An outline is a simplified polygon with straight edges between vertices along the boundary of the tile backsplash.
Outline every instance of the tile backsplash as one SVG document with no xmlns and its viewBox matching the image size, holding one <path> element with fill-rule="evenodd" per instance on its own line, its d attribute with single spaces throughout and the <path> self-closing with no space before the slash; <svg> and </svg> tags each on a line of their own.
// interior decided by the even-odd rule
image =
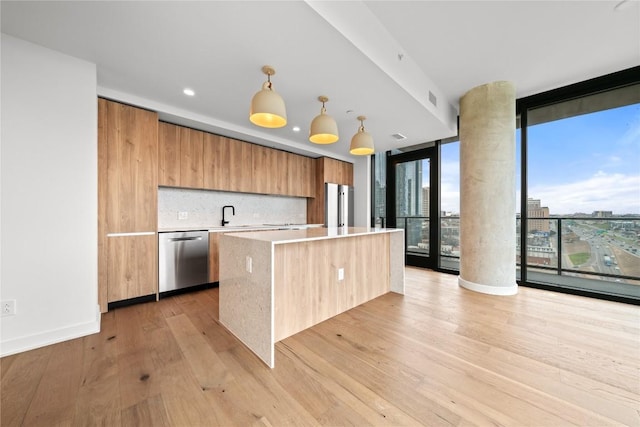
<svg viewBox="0 0 640 427">
<path fill-rule="evenodd" d="M 306 224 L 307 198 L 217 191 L 171 188 L 161 186 L 158 190 L 158 225 L 159 229 L 200 227 L 204 228 L 221 226 L 222 214 L 222 206 L 231 205 L 235 207 L 235 216 L 231 214 L 231 209 L 226 210 L 225 219 L 229 221 L 228 226 L 241 225 L 280 224 L 286 223 L 295 224 Z M 180 213 L 186 213 L 186 219 L 179 219 Z"/>
</svg>

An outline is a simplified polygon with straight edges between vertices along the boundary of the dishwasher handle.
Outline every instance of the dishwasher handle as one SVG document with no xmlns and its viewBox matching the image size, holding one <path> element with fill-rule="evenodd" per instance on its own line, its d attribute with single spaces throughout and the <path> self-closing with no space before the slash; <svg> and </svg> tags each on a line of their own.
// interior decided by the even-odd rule
<svg viewBox="0 0 640 427">
<path fill-rule="evenodd" d="M 203 238 L 199 236 L 197 237 L 187 237 L 171 238 L 167 239 L 168 241 L 173 242 L 187 241 L 202 240 Z"/>
</svg>

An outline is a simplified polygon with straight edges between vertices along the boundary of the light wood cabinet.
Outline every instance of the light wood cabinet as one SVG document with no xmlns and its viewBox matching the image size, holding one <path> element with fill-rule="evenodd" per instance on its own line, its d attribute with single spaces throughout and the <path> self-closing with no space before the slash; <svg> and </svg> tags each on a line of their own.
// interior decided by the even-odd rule
<svg viewBox="0 0 640 427">
<path fill-rule="evenodd" d="M 326 182 L 339 184 L 353 186 L 353 164 L 335 159 L 326 157 L 322 158 L 323 168 L 323 182 Z"/>
<path fill-rule="evenodd" d="M 102 192 L 105 206 L 106 233 L 113 233 L 155 231 L 157 227 L 157 212 L 158 126 L 157 113 L 114 102 L 99 99 L 99 117 L 103 120 L 99 144 L 105 144 L 106 156 L 102 160 L 107 175 L 100 175 L 106 178 L 106 191 Z"/>
<path fill-rule="evenodd" d="M 304 156 L 293 154 L 289 154 L 286 169 L 288 173 L 287 181 L 287 190 L 286 194 L 293 196 L 306 197 L 313 197 L 315 193 L 315 174 L 314 159 Z"/>
<path fill-rule="evenodd" d="M 230 178 L 228 171 L 230 164 L 230 153 L 229 149 L 230 141 L 228 138 L 208 133 L 205 133 L 204 138 L 203 158 L 204 162 L 204 188 L 214 190 L 228 190 L 230 187 Z"/>
<path fill-rule="evenodd" d="M 158 185 L 191 188 L 203 188 L 204 182 L 204 163 L 203 159 L 204 141 L 204 132 L 176 125 L 161 122 L 159 126 L 158 145 L 159 161 L 158 174 Z"/>
<path fill-rule="evenodd" d="M 208 189 L 241 192 L 252 192 L 253 167 L 252 160 L 252 144 L 212 134 L 205 134 L 203 155 L 204 161 L 204 175 L 203 188 Z"/>
<path fill-rule="evenodd" d="M 180 130 L 180 187 L 203 188 L 203 148 L 204 132 L 182 127 Z"/>
<path fill-rule="evenodd" d="M 107 257 L 108 293 L 108 302 L 114 302 L 144 296 L 156 294 L 158 289 L 157 240 L 157 235 L 155 234 L 139 236 L 135 235 L 107 237 L 108 253 Z"/>
<path fill-rule="evenodd" d="M 98 278 L 99 284 L 98 301 L 102 312 L 106 312 L 110 302 L 153 294 L 157 292 L 157 202 L 158 172 L 158 120 L 157 113 L 98 98 Z M 154 233 L 150 235 L 127 235 L 129 233 Z M 119 233 L 126 235 L 116 237 L 107 236 Z"/>
<path fill-rule="evenodd" d="M 253 185 L 252 152 L 252 144 L 237 140 L 229 139 L 229 163 L 225 165 L 229 175 L 229 191 L 244 192 L 251 192 Z"/>
<path fill-rule="evenodd" d="M 278 166 L 277 161 L 276 150 L 267 147 L 256 145 L 252 145 L 252 159 L 253 181 L 252 191 L 261 194 L 277 194 L 278 185 L 277 180 L 278 178 L 276 172 Z"/>
<path fill-rule="evenodd" d="M 179 127 L 168 123 L 160 122 L 158 136 L 158 185 L 176 187 L 180 186 L 180 155 L 179 132 Z"/>
<path fill-rule="evenodd" d="M 325 216 L 324 208 L 325 200 L 325 192 L 324 183 L 333 183 L 353 186 L 353 164 L 326 157 L 315 159 L 315 186 L 314 197 L 307 199 L 307 222 L 310 224 L 324 224 Z"/>
</svg>

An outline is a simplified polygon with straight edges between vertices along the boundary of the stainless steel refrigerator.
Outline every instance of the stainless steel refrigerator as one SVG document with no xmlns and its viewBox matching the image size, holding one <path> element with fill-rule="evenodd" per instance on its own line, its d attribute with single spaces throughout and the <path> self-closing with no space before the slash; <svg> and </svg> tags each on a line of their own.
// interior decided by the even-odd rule
<svg viewBox="0 0 640 427">
<path fill-rule="evenodd" d="M 331 183 L 325 183 L 325 218 L 324 227 L 353 227 L 353 187 Z"/>
</svg>

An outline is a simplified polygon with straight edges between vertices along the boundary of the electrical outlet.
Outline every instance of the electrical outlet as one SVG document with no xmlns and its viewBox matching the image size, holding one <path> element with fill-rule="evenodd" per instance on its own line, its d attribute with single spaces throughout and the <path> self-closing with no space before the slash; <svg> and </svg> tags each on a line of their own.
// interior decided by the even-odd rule
<svg viewBox="0 0 640 427">
<path fill-rule="evenodd" d="M 344 268 L 339 268 L 338 271 L 338 281 L 340 281 L 344 280 Z"/>
<path fill-rule="evenodd" d="M 248 256 L 246 256 L 246 260 L 245 260 L 246 265 L 245 265 L 247 273 L 252 273 L 252 257 Z"/>
<path fill-rule="evenodd" d="M 16 300 L 5 300 L 0 303 L 1 311 L 1 315 L 2 317 L 7 316 L 12 316 L 16 314 Z"/>
<path fill-rule="evenodd" d="M 188 212 L 186 211 L 179 211 L 178 214 L 178 219 L 180 220 L 184 220 L 188 219 Z"/>
</svg>

